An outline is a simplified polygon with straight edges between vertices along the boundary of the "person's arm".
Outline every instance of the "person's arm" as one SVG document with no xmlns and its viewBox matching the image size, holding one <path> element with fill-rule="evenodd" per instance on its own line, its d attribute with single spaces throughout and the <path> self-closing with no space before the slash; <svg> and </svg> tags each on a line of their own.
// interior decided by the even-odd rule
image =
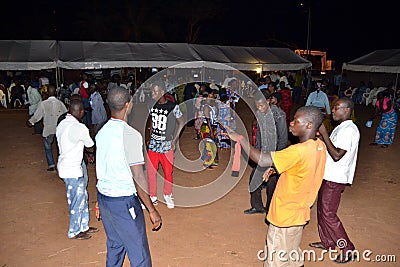
<svg viewBox="0 0 400 267">
<path fill-rule="evenodd" d="M 286 116 L 285 114 L 281 114 L 283 115 L 279 117 L 276 123 L 277 143 L 276 150 L 279 151 L 287 147 L 288 143 L 288 130 L 286 122 Z"/>
<path fill-rule="evenodd" d="M 325 95 L 324 101 L 325 103 L 326 114 L 330 115 L 331 113 L 330 105 L 329 100 L 326 94 Z"/>
<path fill-rule="evenodd" d="M 145 143 L 148 148 L 149 146 L 152 133 L 152 127 L 153 121 L 152 123 L 152 118 L 151 113 L 147 120 L 145 130 L 143 134 L 145 138 Z M 148 135 L 146 134 L 148 131 Z"/>
<path fill-rule="evenodd" d="M 347 151 L 340 148 L 335 147 L 333 143 L 331 141 L 329 137 L 329 135 L 324 125 L 325 124 L 322 124 L 319 129 L 320 136 L 321 136 L 327 148 L 327 150 L 330 155 L 335 162 L 340 160 L 346 153 Z"/>
<path fill-rule="evenodd" d="M 171 149 L 174 150 L 175 150 L 177 141 L 178 141 L 180 133 L 183 127 L 185 122 L 184 121 L 183 116 L 176 118 L 177 123 L 177 127 L 176 127 L 173 139 L 171 143 Z"/>
<path fill-rule="evenodd" d="M 154 206 L 149 196 L 143 188 L 144 187 L 148 188 L 147 187 L 147 179 L 146 179 L 144 174 L 142 165 L 132 165 L 134 166 L 130 166 L 131 171 L 133 175 L 134 179 L 135 186 L 139 197 L 145 206 L 149 213 L 150 219 L 153 225 L 152 231 L 153 230 L 154 231 L 159 230 L 162 224 L 162 220 L 160 215 L 159 213 Z"/>
<path fill-rule="evenodd" d="M 29 101 L 31 105 L 34 105 L 40 103 L 42 99 L 41 100 L 41 96 L 39 92 L 34 88 L 32 88 L 32 95 L 30 101 Z"/>
<path fill-rule="evenodd" d="M 273 165 L 273 161 L 271 155 L 269 154 L 263 153 L 259 150 L 253 147 L 245 140 L 243 136 L 238 134 L 231 129 L 227 126 L 226 127 L 229 138 L 233 140 L 234 141 L 239 142 L 241 146 L 251 159 L 261 167 L 269 167 Z"/>
<path fill-rule="evenodd" d="M 374 113 L 373 114 L 370 118 L 371 122 L 373 120 L 378 116 L 379 116 L 380 112 L 380 109 L 378 101 L 379 101 L 378 99 L 375 105 Z"/>
<path fill-rule="evenodd" d="M 387 108 L 385 109 L 382 104 L 383 110 L 382 108 L 383 112 L 381 113 L 387 113 L 392 107 L 392 101 L 389 99 L 387 102 Z"/>
<path fill-rule="evenodd" d="M 173 111 L 176 119 L 177 125 L 175 130 L 173 139 L 171 143 L 171 149 L 175 151 L 176 143 L 178 141 L 180 133 L 185 123 L 182 113 L 179 108 L 179 105 L 176 105 L 175 110 Z"/>
<path fill-rule="evenodd" d="M 312 99 L 313 95 L 311 92 L 307 99 L 305 106 L 310 106 L 312 102 Z"/>
<path fill-rule="evenodd" d="M 38 108 L 35 112 L 33 116 L 27 121 L 27 125 L 30 127 L 31 127 L 36 123 L 42 119 L 44 115 L 44 111 L 43 104 L 40 104 Z"/>
</svg>

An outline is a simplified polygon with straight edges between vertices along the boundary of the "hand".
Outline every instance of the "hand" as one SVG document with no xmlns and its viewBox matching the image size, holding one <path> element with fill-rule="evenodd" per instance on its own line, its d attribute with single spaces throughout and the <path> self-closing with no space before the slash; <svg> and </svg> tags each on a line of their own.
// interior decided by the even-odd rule
<svg viewBox="0 0 400 267">
<path fill-rule="evenodd" d="M 94 154 L 89 154 L 87 155 L 88 161 L 91 165 L 92 164 L 96 161 L 95 160 Z"/>
<path fill-rule="evenodd" d="M 171 142 L 171 150 L 174 151 L 175 151 L 176 147 L 175 141 L 173 139 Z"/>
<path fill-rule="evenodd" d="M 30 120 L 28 120 L 27 119 L 26 124 L 28 127 L 32 127 L 34 125 L 28 121 Z"/>
<path fill-rule="evenodd" d="M 226 126 L 225 127 L 227 131 L 227 134 L 230 139 L 237 142 L 239 140 L 244 136 L 242 136 L 232 130 L 230 127 Z"/>
<path fill-rule="evenodd" d="M 264 172 L 263 177 L 263 181 L 266 182 L 267 182 L 270 176 L 274 174 L 276 174 L 276 172 L 274 168 L 272 167 L 270 167 Z"/>
<path fill-rule="evenodd" d="M 210 132 L 210 138 L 215 141 L 216 140 L 215 136 L 213 132 Z"/>
<path fill-rule="evenodd" d="M 98 203 L 98 201 L 96 201 L 95 208 L 95 215 L 98 220 L 100 220 L 100 213 Z"/>
<path fill-rule="evenodd" d="M 160 230 L 160 229 L 162 225 L 162 220 L 160 215 L 156 209 L 155 209 L 150 212 L 150 219 L 153 225 L 152 231 L 156 231 Z"/>
</svg>

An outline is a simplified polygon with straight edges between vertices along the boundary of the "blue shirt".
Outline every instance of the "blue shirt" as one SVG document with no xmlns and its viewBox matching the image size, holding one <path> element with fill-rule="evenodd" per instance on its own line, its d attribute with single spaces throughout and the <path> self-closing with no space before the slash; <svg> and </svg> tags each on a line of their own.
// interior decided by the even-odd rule
<svg viewBox="0 0 400 267">
<path fill-rule="evenodd" d="M 313 106 L 319 108 L 323 108 L 325 109 L 327 114 L 331 114 L 330 105 L 329 100 L 327 96 L 323 91 L 317 90 L 313 92 L 312 92 L 307 99 L 306 105 L 304 106 Z"/>
</svg>

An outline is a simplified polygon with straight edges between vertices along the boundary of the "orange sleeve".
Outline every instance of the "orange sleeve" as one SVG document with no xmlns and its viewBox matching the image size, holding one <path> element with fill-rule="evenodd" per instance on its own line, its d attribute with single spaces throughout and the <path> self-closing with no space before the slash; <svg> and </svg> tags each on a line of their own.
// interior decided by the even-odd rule
<svg viewBox="0 0 400 267">
<path fill-rule="evenodd" d="M 284 149 L 279 151 L 271 152 L 271 156 L 274 164 L 279 173 L 282 173 L 290 169 L 298 163 L 301 159 L 299 151 L 297 145 L 292 145 Z"/>
</svg>

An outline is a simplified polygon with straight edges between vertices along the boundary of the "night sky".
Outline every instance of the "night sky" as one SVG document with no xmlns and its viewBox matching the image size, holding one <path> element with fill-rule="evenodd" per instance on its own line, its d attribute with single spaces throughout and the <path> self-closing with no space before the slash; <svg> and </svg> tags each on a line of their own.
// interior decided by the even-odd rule
<svg viewBox="0 0 400 267">
<path fill-rule="evenodd" d="M 381 1 L 366 5 L 366 1 L 292 0 L 261 1 L 193 0 L 168 1 L 156 0 L 139 1 L 135 0 L 90 0 L 86 1 L 68 0 L 50 0 L 24 1 L 2 1 L 2 26 L 0 27 L 1 39 L 44 39 L 100 41 L 157 42 L 185 42 L 203 44 L 279 47 L 306 49 L 308 10 L 311 10 L 311 36 L 310 49 L 326 51 L 329 59 L 335 60 L 338 65 L 379 49 L 392 49 L 400 47 L 399 35 L 400 13 L 394 5 L 395 1 Z"/>
</svg>

